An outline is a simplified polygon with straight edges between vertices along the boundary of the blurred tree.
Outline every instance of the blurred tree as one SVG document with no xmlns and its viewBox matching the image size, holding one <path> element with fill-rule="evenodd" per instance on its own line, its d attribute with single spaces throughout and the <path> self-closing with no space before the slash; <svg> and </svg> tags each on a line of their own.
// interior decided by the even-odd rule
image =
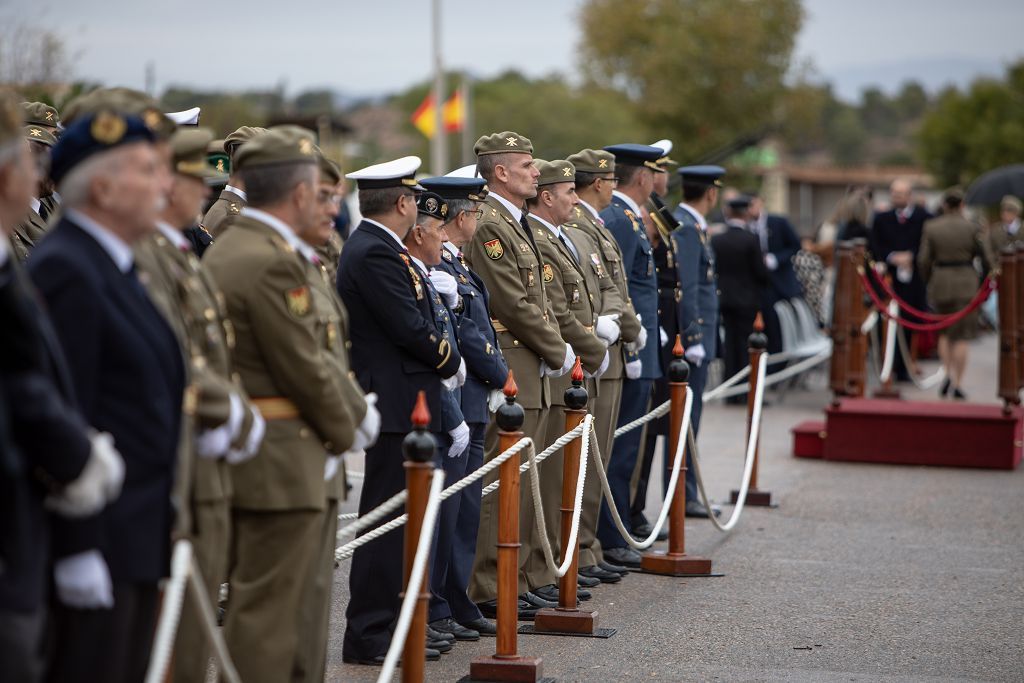
<svg viewBox="0 0 1024 683">
<path fill-rule="evenodd" d="M 860 115 L 864 128 L 873 133 L 889 136 L 896 134 L 899 128 L 899 118 L 892 102 L 881 89 L 874 87 L 869 87 L 862 92 L 860 110 Z"/>
<path fill-rule="evenodd" d="M 841 106 L 831 119 L 828 126 L 829 148 L 836 163 L 840 165 L 852 165 L 862 162 L 865 157 L 865 146 L 868 136 L 857 110 L 849 106 Z"/>
<path fill-rule="evenodd" d="M 640 118 L 650 130 L 676 141 L 675 159 L 690 162 L 743 136 L 775 126 L 794 42 L 803 18 L 800 0 L 760 0 L 756 2 L 721 2 L 717 0 L 586 0 L 578 11 L 582 28 L 581 67 L 591 82 L 623 92 L 636 104 Z"/>
<path fill-rule="evenodd" d="M 294 100 L 293 104 L 296 114 L 307 114 L 314 115 L 331 113 L 334 108 L 334 92 L 328 89 L 315 89 L 301 92 Z"/>
<path fill-rule="evenodd" d="M 923 115 L 929 106 L 930 100 L 928 95 L 924 88 L 919 82 L 911 80 L 904 83 L 894 99 L 894 107 L 899 117 L 904 121 L 911 121 L 917 119 Z"/>
</svg>

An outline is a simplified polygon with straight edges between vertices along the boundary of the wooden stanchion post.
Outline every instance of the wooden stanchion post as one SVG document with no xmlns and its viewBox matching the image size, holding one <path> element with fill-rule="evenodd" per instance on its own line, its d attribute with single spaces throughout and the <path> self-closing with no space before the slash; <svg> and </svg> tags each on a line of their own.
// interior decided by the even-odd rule
<svg viewBox="0 0 1024 683">
<path fill-rule="evenodd" d="M 436 448 L 434 437 L 426 430 L 431 420 L 424 392 L 420 390 L 411 418 L 414 429 L 403 440 L 403 451 L 405 462 L 407 498 L 406 507 L 408 518 L 405 529 L 403 582 L 407 590 L 422 528 L 434 469 L 433 461 Z M 403 649 L 401 669 L 403 683 L 421 683 L 424 679 L 427 609 L 430 596 L 429 587 L 429 568 L 424 575 L 412 620 Z"/>
<path fill-rule="evenodd" d="M 564 446 L 561 504 L 561 557 L 565 558 L 571 553 L 573 558 L 567 573 L 559 579 L 559 607 L 540 609 L 535 616 L 534 633 L 562 633 L 586 635 L 593 635 L 597 627 L 597 611 L 580 610 L 577 606 L 577 582 L 579 543 L 575 543 L 573 548 L 568 547 L 571 533 L 582 441 L 583 438 L 590 438 L 588 434 L 575 439 Z M 565 410 L 565 432 L 573 430 L 582 423 L 587 412 L 588 392 L 583 386 L 584 376 L 581 364 L 581 357 L 577 357 L 571 376 L 573 384 L 564 392 Z"/>
<path fill-rule="evenodd" d="M 1018 330 L 1018 313 L 1020 309 L 1017 286 L 1019 265 L 1016 250 L 1012 247 L 1006 247 L 1000 255 L 1000 270 L 998 292 L 999 330 L 999 375 L 998 396 L 1004 403 L 1004 414 L 1010 414 L 1013 406 L 1020 404 L 1019 384 L 1021 363 Z"/>
<path fill-rule="evenodd" d="M 497 558 L 497 631 L 495 655 L 476 657 L 470 664 L 470 679 L 474 681 L 519 682 L 532 683 L 540 679 L 542 672 L 542 660 L 538 657 L 524 657 L 517 653 L 519 538 L 519 494 L 520 486 L 519 457 L 511 457 L 499 467 L 499 500 Z M 504 452 L 523 438 L 524 409 L 515 402 L 518 390 L 511 370 L 504 388 L 506 403 L 497 410 L 496 420 L 499 430 L 499 452 Z"/>
<path fill-rule="evenodd" d="M 898 388 L 894 385 L 892 377 L 892 371 L 881 385 L 874 393 L 874 397 L 879 398 L 888 398 L 897 399 L 901 398 L 901 394 Z M 884 365 L 886 351 L 885 346 L 889 331 L 889 326 L 896 326 L 895 334 L 900 334 L 898 323 L 883 316 L 879 319 L 880 325 L 884 323 L 883 334 L 878 336 L 883 340 L 880 347 L 881 351 L 879 362 Z M 890 273 L 886 273 L 884 277 L 886 283 L 890 288 L 892 285 L 892 277 Z M 900 353 L 897 339 L 894 354 Z"/>
<path fill-rule="evenodd" d="M 669 513 L 669 548 L 667 552 L 651 551 L 644 554 L 641 561 L 641 568 L 647 572 L 671 576 L 692 575 L 711 575 L 712 559 L 687 555 L 685 551 L 685 515 L 686 501 L 685 478 L 687 468 L 685 459 L 681 466 Z M 688 434 L 680 429 L 685 406 L 686 391 L 690 367 L 683 358 L 684 352 L 680 338 L 677 334 L 673 351 L 674 358 L 669 365 L 668 372 L 670 383 L 670 424 L 669 442 L 666 454 L 669 463 L 673 462 L 678 447 L 679 439 L 686 439 Z"/>
<path fill-rule="evenodd" d="M 1024 244 L 1018 243 L 1016 247 L 1016 279 L 1015 294 L 1017 304 L 1016 308 L 1017 338 L 1018 392 L 1024 388 L 1024 341 Z"/>
<path fill-rule="evenodd" d="M 762 316 L 759 312 L 755 319 L 752 333 L 748 339 L 748 346 L 750 370 L 750 389 L 747 394 L 747 417 L 748 433 L 755 441 L 754 459 L 749 487 L 747 493 L 745 504 L 749 506 L 772 507 L 771 491 L 759 490 L 758 484 L 760 443 L 760 425 L 757 434 L 752 434 L 753 424 L 753 415 L 755 407 L 755 383 L 759 373 L 759 367 L 762 360 L 762 354 L 767 348 L 767 339 L 764 333 L 764 324 Z M 739 499 L 739 490 L 732 490 L 731 495 L 731 501 L 734 505 Z"/>
<path fill-rule="evenodd" d="M 848 242 L 840 242 L 837 246 L 835 264 L 835 285 L 833 295 L 833 311 L 830 334 L 833 343 L 830 364 L 830 388 L 833 395 L 832 404 L 837 406 L 841 397 L 846 395 L 848 382 L 847 380 L 849 333 L 849 295 L 847 291 L 850 283 L 850 271 L 852 267 L 851 253 L 852 245 Z"/>
<path fill-rule="evenodd" d="M 852 264 L 849 274 L 850 281 L 848 286 L 849 304 L 848 316 L 847 383 L 847 396 L 862 397 L 864 393 L 866 373 L 867 339 L 861 327 L 869 312 L 865 302 L 865 294 L 862 290 L 859 273 L 866 267 L 866 240 L 857 238 L 854 242 L 851 256 Z"/>
</svg>

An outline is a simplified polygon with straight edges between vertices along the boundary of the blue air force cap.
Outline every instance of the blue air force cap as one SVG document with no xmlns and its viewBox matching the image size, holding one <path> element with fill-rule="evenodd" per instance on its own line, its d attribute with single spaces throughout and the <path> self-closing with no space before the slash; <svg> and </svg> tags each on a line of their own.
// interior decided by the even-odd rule
<svg viewBox="0 0 1024 683">
<path fill-rule="evenodd" d="M 152 143 L 155 139 L 152 131 L 141 117 L 121 114 L 106 110 L 79 118 L 64 130 L 51 155 L 50 178 L 58 184 L 65 175 L 76 166 L 95 154 L 112 150 L 123 145 L 139 142 Z"/>
<path fill-rule="evenodd" d="M 721 177 L 725 175 L 726 171 L 723 167 L 715 165 L 697 165 L 681 167 L 677 171 L 682 178 L 684 183 L 721 187 Z"/>
<path fill-rule="evenodd" d="M 649 145 L 627 143 L 607 146 L 603 149 L 613 154 L 617 165 L 643 166 L 658 172 L 663 171 L 656 162 L 665 155 L 662 149 Z"/>
<path fill-rule="evenodd" d="M 445 199 L 479 201 L 483 201 L 488 193 L 486 183 L 483 178 L 469 178 L 446 175 L 439 177 L 433 177 L 422 179 L 418 182 L 427 190 L 437 194 Z"/>
</svg>

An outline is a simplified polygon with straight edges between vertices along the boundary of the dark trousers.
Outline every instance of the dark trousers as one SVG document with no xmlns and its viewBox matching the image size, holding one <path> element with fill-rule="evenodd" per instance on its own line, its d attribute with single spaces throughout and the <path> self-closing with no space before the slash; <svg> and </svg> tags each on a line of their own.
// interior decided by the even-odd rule
<svg viewBox="0 0 1024 683">
<path fill-rule="evenodd" d="M 688 385 L 693 395 L 690 423 L 694 433 L 695 440 L 698 433 L 702 412 L 703 402 L 702 398 L 706 385 L 708 370 L 708 361 L 704 360 L 699 367 L 695 363 L 690 364 L 689 380 Z M 687 501 L 695 501 L 699 500 L 695 471 L 692 462 L 692 454 L 689 448 L 686 448 L 686 470 L 685 484 Z M 666 492 L 675 454 L 667 452 L 668 445 L 666 441 L 666 451 L 664 460 L 665 474 L 663 478 L 663 488 Z M 686 439 L 686 434 L 684 430 L 680 435 L 680 439 Z"/>
<path fill-rule="evenodd" d="M 642 429 L 635 429 L 615 440 L 607 472 L 610 487 L 616 507 L 626 528 L 630 530 L 630 484 L 639 454 L 642 434 Z M 617 427 L 641 417 L 648 409 L 653 383 L 653 379 L 626 379 L 623 383 L 621 407 Z M 626 547 L 626 543 L 622 538 L 614 522 L 606 500 L 602 502 L 597 534 L 603 548 Z"/>
<path fill-rule="evenodd" d="M 478 608 L 467 594 L 474 562 L 480 517 L 482 481 L 478 481 L 453 497 L 459 501 L 457 518 L 454 528 L 451 556 L 441 593 L 445 607 L 435 614 L 433 600 L 430 607 L 431 620 L 444 618 L 450 616 L 460 622 L 472 621 L 483 617 Z M 470 475 L 482 466 L 483 462 L 486 423 L 474 423 L 469 425 L 471 430 L 470 441 L 464 475 Z M 454 480 L 445 485 L 450 485 Z"/>
<path fill-rule="evenodd" d="M 749 353 L 749 337 L 753 329 L 753 325 L 757 310 L 740 308 L 736 309 L 728 308 L 721 310 L 721 317 L 724 335 L 723 355 L 725 380 L 731 377 L 748 365 Z"/>
<path fill-rule="evenodd" d="M 42 664 L 41 660 L 43 631 L 46 615 L 45 607 L 40 606 L 35 611 L 23 612 L 0 609 L 0 670 L 5 680 L 33 683 L 41 680 Z"/>
<path fill-rule="evenodd" d="M 52 660 L 47 680 L 56 683 L 137 683 L 143 681 L 145 677 L 155 630 L 159 596 L 156 583 L 128 583 L 114 580 L 113 585 L 114 608 L 110 609 L 82 610 L 56 604 L 53 620 L 54 638 L 50 652 Z"/>
</svg>

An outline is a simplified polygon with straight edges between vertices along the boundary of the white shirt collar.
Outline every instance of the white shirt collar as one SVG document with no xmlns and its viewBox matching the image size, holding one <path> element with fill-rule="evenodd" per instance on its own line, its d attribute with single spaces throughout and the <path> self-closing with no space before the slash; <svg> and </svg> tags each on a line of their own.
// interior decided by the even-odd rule
<svg viewBox="0 0 1024 683">
<path fill-rule="evenodd" d="M 633 212 L 639 217 L 640 213 L 640 208 L 632 198 L 625 194 L 617 190 L 613 190 L 613 196 L 617 197 L 626 203 Z"/>
<path fill-rule="evenodd" d="M 30 206 L 32 210 L 38 214 L 41 206 L 41 202 L 39 198 L 32 197 L 30 202 Z"/>
<path fill-rule="evenodd" d="M 702 230 L 707 230 L 707 222 L 704 216 L 692 206 L 684 202 L 680 202 L 678 206 L 692 215 Z"/>
<path fill-rule="evenodd" d="M 247 202 L 247 195 L 245 191 L 231 185 L 227 184 L 224 189 L 237 195 L 244 201 Z"/>
<path fill-rule="evenodd" d="M 83 213 L 73 209 L 67 209 L 66 216 L 93 238 L 112 260 L 120 272 L 127 273 L 131 270 L 134 260 L 133 253 L 130 246 L 108 229 Z"/>
<path fill-rule="evenodd" d="M 410 253 L 409 256 L 412 261 L 418 266 L 421 272 L 425 275 L 429 275 L 429 270 L 426 266 L 424 262 Z"/>
<path fill-rule="evenodd" d="M 175 229 L 167 223 L 162 221 L 158 221 L 156 227 L 164 237 L 179 249 L 186 249 L 191 251 L 191 245 L 181 232 Z"/>
<path fill-rule="evenodd" d="M 453 256 L 457 257 L 461 250 L 458 246 L 451 242 L 445 241 L 442 246 L 450 252 Z"/>
<path fill-rule="evenodd" d="M 241 215 L 257 220 L 272 228 L 276 232 L 291 246 L 312 264 L 319 264 L 319 259 L 312 247 L 298 237 L 292 228 L 283 221 L 267 212 L 250 207 L 246 207 L 241 210 Z"/>
<path fill-rule="evenodd" d="M 1006 225 L 1007 232 L 1011 235 L 1016 235 L 1019 230 L 1021 226 L 1021 220 L 1018 218 L 1013 220 L 1010 224 Z"/>
<path fill-rule="evenodd" d="M 546 220 L 542 218 L 536 214 L 531 214 L 531 217 L 543 225 L 549 230 L 557 237 L 561 237 L 562 232 L 560 226 L 555 226 Z"/>
<path fill-rule="evenodd" d="M 377 221 L 363 217 L 363 220 L 380 228 L 393 238 L 403 251 L 408 251 L 401 238 L 393 231 L 381 223 Z"/>
<path fill-rule="evenodd" d="M 495 192 L 491 192 L 489 196 L 493 197 L 501 203 L 512 215 L 514 219 L 518 222 L 521 220 L 522 214 L 522 208 L 516 206 L 509 200 L 500 195 Z"/>
<path fill-rule="evenodd" d="M 588 210 L 595 220 L 599 219 L 599 212 L 591 205 L 582 199 L 578 199 L 579 203 Z"/>
</svg>

